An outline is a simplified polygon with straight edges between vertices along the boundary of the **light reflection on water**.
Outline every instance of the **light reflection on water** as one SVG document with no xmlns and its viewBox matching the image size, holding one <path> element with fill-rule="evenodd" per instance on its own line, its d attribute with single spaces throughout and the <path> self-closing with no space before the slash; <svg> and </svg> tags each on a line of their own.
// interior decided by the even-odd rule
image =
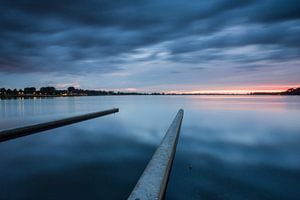
<svg viewBox="0 0 300 200">
<path fill-rule="evenodd" d="M 116 107 L 121 108 L 119 113 L 14 140 L 0 144 L 0 199 L 126 199 L 179 108 L 183 108 L 185 112 L 181 134 L 167 192 L 166 199 L 299 199 L 300 177 L 300 121 L 300 97 L 264 96 L 106 96 L 103 97 L 87 97 L 9 100 L 0 100 L 0 129 L 4 129 L 29 124 Z"/>
</svg>

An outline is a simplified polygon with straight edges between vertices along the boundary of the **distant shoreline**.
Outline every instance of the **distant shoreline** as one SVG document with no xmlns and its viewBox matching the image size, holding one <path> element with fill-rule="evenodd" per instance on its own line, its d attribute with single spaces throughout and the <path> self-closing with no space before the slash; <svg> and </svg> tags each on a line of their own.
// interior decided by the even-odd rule
<svg viewBox="0 0 300 200">
<path fill-rule="evenodd" d="M 159 96 L 157 95 L 165 96 L 163 95 L 172 96 L 183 96 L 187 95 L 196 96 L 217 96 L 215 95 L 224 96 L 265 96 L 269 95 L 276 96 L 291 96 L 300 95 L 300 88 L 291 88 L 285 91 L 279 92 L 256 92 L 244 94 L 230 93 L 161 93 L 157 92 L 151 93 L 127 92 L 123 92 L 90 90 L 76 89 L 73 87 L 69 87 L 68 90 L 57 90 L 53 87 L 43 87 L 39 90 L 36 90 L 33 86 L 28 88 L 24 88 L 24 90 L 18 90 L 14 89 L 14 90 L 2 88 L 0 90 L 0 99 L 22 99 L 41 98 L 64 97 L 69 97 L 92 96 L 125 96 L 132 95 L 142 96 L 140 95 L 149 96 Z"/>
<path fill-rule="evenodd" d="M 39 99 L 48 98 L 67 97 L 79 97 L 98 96 L 300 96 L 299 94 L 275 94 L 271 93 L 267 94 L 213 94 L 209 93 L 211 94 L 121 94 L 101 95 L 16 95 L 12 95 L 0 96 L 0 100 L 19 99 L 35 99 L 35 98 Z"/>
</svg>

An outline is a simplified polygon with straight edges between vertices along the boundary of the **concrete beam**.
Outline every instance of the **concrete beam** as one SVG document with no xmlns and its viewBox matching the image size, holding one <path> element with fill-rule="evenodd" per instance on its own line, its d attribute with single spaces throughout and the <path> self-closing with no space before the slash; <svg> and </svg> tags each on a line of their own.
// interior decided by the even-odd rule
<svg viewBox="0 0 300 200">
<path fill-rule="evenodd" d="M 52 129 L 71 124 L 103 116 L 114 113 L 119 112 L 119 108 L 115 108 L 111 109 L 98 112 L 91 113 L 63 119 L 54 121 L 27 126 L 8 130 L 1 131 L 0 134 L 0 142 L 1 142 L 32 134 L 47 130 Z"/>
<path fill-rule="evenodd" d="M 159 200 L 163 199 L 166 190 L 167 184 L 173 161 L 175 154 L 179 136 L 182 121 L 184 112 L 182 109 L 180 109 L 172 123 L 168 129 L 165 135 L 148 164 L 129 197 L 128 200 Z"/>
</svg>

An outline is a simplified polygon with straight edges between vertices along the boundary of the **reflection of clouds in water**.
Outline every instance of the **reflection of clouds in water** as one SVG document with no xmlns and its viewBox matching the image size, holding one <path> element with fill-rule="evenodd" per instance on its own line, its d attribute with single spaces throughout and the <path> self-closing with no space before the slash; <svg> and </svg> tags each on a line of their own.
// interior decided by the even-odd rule
<svg viewBox="0 0 300 200">
<path fill-rule="evenodd" d="M 56 98 L 34 101 L 23 100 L 24 115 L 20 115 L 17 105 L 19 101 L 6 101 L 5 110 L 1 101 L 0 128 L 11 127 L 56 119 L 113 107 L 120 107 L 119 113 L 52 130 L 0 144 L 0 199 L 59 199 L 63 198 L 80 199 L 104 199 L 126 199 L 179 108 L 185 108 L 185 113 L 179 142 L 168 189 L 167 199 L 296 199 L 300 194 L 296 191 L 300 176 L 300 162 L 297 154 L 300 150 L 300 125 L 298 121 L 300 103 L 296 97 L 273 98 L 267 97 L 223 97 L 213 96 L 113 96 L 105 97 Z"/>
<path fill-rule="evenodd" d="M 270 125 L 268 129 L 254 126 L 236 126 L 219 123 L 217 125 L 214 123 L 210 125 L 206 124 L 197 126 L 184 127 L 184 133 L 188 133 L 182 138 L 181 143 L 189 144 L 188 146 L 184 146 L 181 149 L 187 153 L 207 154 L 227 162 L 242 163 L 246 163 L 255 165 L 264 164 L 269 164 L 289 169 L 290 168 L 296 169 L 300 167 L 300 159 L 298 159 L 298 153 L 300 149 L 299 143 L 300 139 L 299 131 L 287 129 L 288 127 L 275 128 Z"/>
<path fill-rule="evenodd" d="M 194 153 L 189 153 L 187 157 L 186 152 L 178 150 L 175 162 L 168 188 L 167 199 L 297 199 L 299 195 L 298 188 L 298 184 L 299 170 L 295 169 L 287 169 L 274 166 L 270 164 L 263 164 L 255 165 L 240 161 L 241 162 L 229 162 L 225 159 L 215 156 L 211 153 L 204 153 L 200 154 Z"/>
<path fill-rule="evenodd" d="M 126 199 L 143 169 L 153 153 L 155 146 L 145 143 L 141 143 L 130 134 L 130 131 L 117 122 L 112 118 L 103 119 L 103 120 L 92 121 L 57 129 L 11 141 L 2 144 L 0 148 L 1 152 L 9 152 L 11 153 L 1 155 L 1 160 L 4 160 L 0 166 L 2 177 L 13 185 L 19 185 L 18 193 L 12 194 L 0 194 L 1 199 L 6 199 L 9 195 L 14 199 L 22 199 L 22 194 L 29 198 L 41 198 L 45 193 L 50 194 L 49 199 L 59 199 L 62 197 L 80 199 L 88 195 L 90 199 L 100 199 L 104 197 L 111 199 Z M 10 184 L 4 186 L 9 192 Z M 23 151 L 18 151 L 18 149 L 23 149 Z"/>
</svg>

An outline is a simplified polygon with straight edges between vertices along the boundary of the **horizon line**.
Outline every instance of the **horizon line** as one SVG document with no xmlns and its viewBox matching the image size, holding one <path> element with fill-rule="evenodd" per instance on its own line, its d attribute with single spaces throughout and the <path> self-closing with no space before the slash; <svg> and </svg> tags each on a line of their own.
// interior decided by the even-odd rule
<svg viewBox="0 0 300 200">
<path fill-rule="evenodd" d="M 278 93 L 287 91 L 289 89 L 293 89 L 300 88 L 300 84 L 298 85 L 288 85 L 276 87 L 269 86 L 269 87 L 264 86 L 258 87 L 247 87 L 246 85 L 245 89 L 215 89 L 193 90 L 171 90 L 151 91 L 147 90 L 149 91 L 142 90 L 135 88 L 123 88 L 105 89 L 101 88 L 93 89 L 85 89 L 77 87 L 73 87 L 76 89 L 80 90 L 101 91 L 123 92 L 124 93 L 154 93 L 175 94 L 184 94 L 188 95 L 188 94 L 192 95 L 197 94 L 218 94 L 222 95 L 226 94 L 230 95 L 231 94 L 236 94 L 245 95 L 255 93 Z M 28 86 L 30 87 L 25 87 L 20 90 L 27 88 L 33 87 L 37 90 L 43 87 L 55 87 L 53 86 L 43 86 L 39 88 L 37 88 L 33 86 Z M 66 90 L 69 88 L 54 88 L 57 90 Z M 6 88 L 4 89 L 9 89 L 14 90 L 11 88 Z M 19 90 L 21 89 L 13 88 Z M 72 87 L 74 86 L 69 86 Z"/>
</svg>

